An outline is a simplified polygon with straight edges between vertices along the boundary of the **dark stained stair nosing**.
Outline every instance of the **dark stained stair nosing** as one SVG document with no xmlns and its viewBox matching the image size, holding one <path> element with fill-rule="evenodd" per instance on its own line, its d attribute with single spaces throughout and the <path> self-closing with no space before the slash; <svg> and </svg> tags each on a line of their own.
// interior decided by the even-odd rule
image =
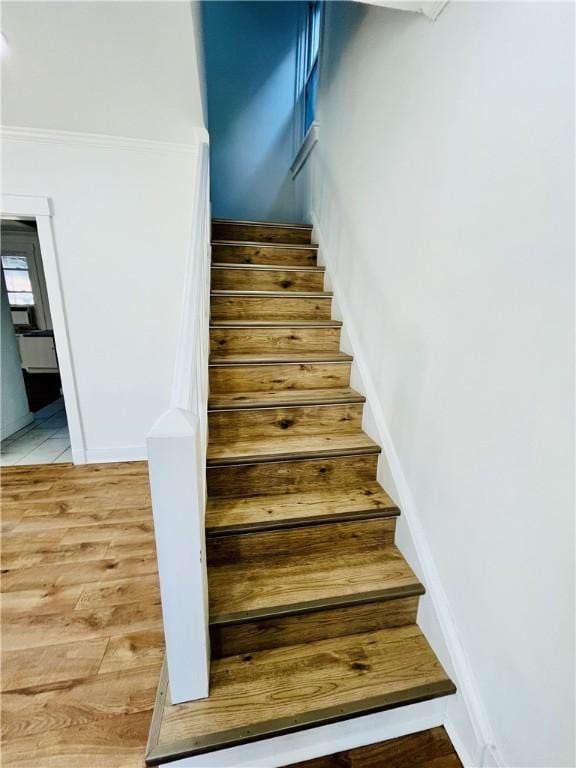
<svg viewBox="0 0 576 768">
<path fill-rule="evenodd" d="M 352 362 L 353 357 L 346 353 L 339 353 L 326 354 L 308 353 L 293 353 L 291 354 L 271 356 L 259 353 L 246 354 L 242 356 L 210 356 L 209 361 L 209 367 L 228 367 L 250 365 L 279 364 L 298 364 L 305 365 L 319 363 L 319 364 L 328 363 Z"/>
<path fill-rule="evenodd" d="M 300 249 L 317 251 L 319 245 L 303 243 L 283 243 L 256 241 L 232 240 L 213 239 L 210 243 L 214 246 L 248 247 L 290 249 Z"/>
<path fill-rule="evenodd" d="M 211 396 L 214 398 L 208 402 L 208 411 L 213 412 L 225 410 L 249 410 L 255 408 L 275 407 L 284 408 L 292 406 L 307 406 L 366 403 L 366 399 L 364 395 L 359 394 L 352 394 L 336 396 L 327 396 L 320 398 L 315 398 L 311 396 L 314 390 L 287 390 L 293 393 L 298 391 L 303 395 L 297 399 L 293 398 L 284 400 L 278 400 L 274 402 L 258 400 L 258 392 L 254 392 L 254 395 L 252 399 L 234 403 L 230 402 L 223 404 L 218 404 L 218 394 Z"/>
<path fill-rule="evenodd" d="M 209 327 L 211 329 L 257 328 L 278 329 L 300 328 L 304 329 L 319 328 L 342 328 L 342 321 L 336 320 L 331 320 L 321 321 L 315 320 L 305 321 L 289 319 L 279 320 L 266 320 L 262 319 L 256 320 L 225 320 L 211 319 Z"/>
<path fill-rule="evenodd" d="M 206 462 L 206 466 L 210 468 L 215 467 L 248 464 L 273 463 L 289 461 L 303 459 L 301 460 L 319 459 L 337 457 L 381 454 L 381 448 L 378 444 L 360 447 L 314 450 L 307 452 L 302 450 L 285 453 L 271 454 L 245 455 L 228 457 L 219 459 L 207 458 Z"/>
<path fill-rule="evenodd" d="M 258 522 L 232 525 L 206 527 L 206 536 L 210 538 L 215 537 L 278 530 L 283 530 L 320 525 L 384 518 L 397 517 L 401 514 L 398 506 L 388 507 L 372 508 L 365 510 L 358 510 L 351 512 L 342 512 L 328 513 L 324 515 L 305 516 L 272 521 L 262 520 Z"/>
<path fill-rule="evenodd" d="M 261 221 L 214 217 L 210 220 L 214 223 L 222 223 L 236 225 L 254 225 L 258 227 L 280 228 L 293 229 L 302 229 L 311 231 L 314 228 L 312 224 L 285 222 Z"/>
<path fill-rule="evenodd" d="M 241 290 L 224 290 L 219 289 L 215 290 L 211 290 L 211 296 L 217 297 L 240 298 L 266 298 L 273 299 L 277 298 L 286 299 L 311 299 L 324 300 L 333 298 L 333 293 L 324 291 L 318 292 L 311 292 L 283 291 L 285 292 L 258 290 L 251 291 Z"/>
</svg>

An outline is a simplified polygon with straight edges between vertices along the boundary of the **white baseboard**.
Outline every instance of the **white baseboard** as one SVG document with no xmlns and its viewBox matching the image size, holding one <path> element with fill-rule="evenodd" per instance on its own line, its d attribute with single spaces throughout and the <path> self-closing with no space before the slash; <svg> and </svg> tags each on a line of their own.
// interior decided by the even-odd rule
<svg viewBox="0 0 576 768">
<path fill-rule="evenodd" d="M 19 418 L 2 425 L 0 436 L 0 440 L 5 440 L 15 433 L 27 426 L 34 420 L 34 415 L 31 411 Z"/>
<path fill-rule="evenodd" d="M 278 768 L 295 763 L 418 732 L 441 725 L 445 718 L 446 699 L 440 698 L 391 710 L 273 738 L 200 756 L 188 758 L 165 764 L 171 768 Z"/>
<path fill-rule="evenodd" d="M 328 281 L 334 292 L 336 310 L 343 320 L 345 336 L 354 355 L 353 372 L 353 385 L 362 390 L 367 399 L 364 427 L 381 445 L 383 452 L 379 465 L 379 478 L 392 489 L 402 511 L 398 526 L 397 544 L 426 587 L 426 594 L 421 600 L 418 621 L 431 645 L 457 686 L 459 692 L 448 699 L 444 724 L 464 765 L 468 768 L 480 768 L 505 765 L 494 744 L 492 732 L 467 655 L 460 641 L 453 615 L 422 526 L 414 498 L 409 487 L 380 403 L 379 397 L 355 322 L 355 314 L 347 303 L 346 293 L 330 263 L 328 254 L 323 249 L 324 238 L 316 214 L 312 212 L 313 241 L 319 244 L 319 263 L 325 264 Z"/>
<path fill-rule="evenodd" d="M 81 452 L 72 451 L 74 463 L 107 463 L 137 461 L 147 460 L 147 451 L 145 445 L 138 445 L 134 446 L 122 446 L 106 448 L 87 448 L 85 452 L 85 461 L 76 461 L 75 454 Z"/>
</svg>

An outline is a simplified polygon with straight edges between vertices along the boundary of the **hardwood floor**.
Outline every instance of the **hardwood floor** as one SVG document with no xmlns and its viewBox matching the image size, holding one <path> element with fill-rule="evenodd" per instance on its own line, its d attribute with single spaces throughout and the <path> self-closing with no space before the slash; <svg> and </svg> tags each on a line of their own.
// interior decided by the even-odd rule
<svg viewBox="0 0 576 768">
<path fill-rule="evenodd" d="M 68 464 L 2 468 L 2 768 L 141 768 L 164 649 L 146 462 L 72 467 Z"/>
<path fill-rule="evenodd" d="M 440 727 L 430 730 L 347 751 L 337 754 L 295 764 L 287 768 L 462 768 L 462 765 L 444 728 Z"/>
</svg>

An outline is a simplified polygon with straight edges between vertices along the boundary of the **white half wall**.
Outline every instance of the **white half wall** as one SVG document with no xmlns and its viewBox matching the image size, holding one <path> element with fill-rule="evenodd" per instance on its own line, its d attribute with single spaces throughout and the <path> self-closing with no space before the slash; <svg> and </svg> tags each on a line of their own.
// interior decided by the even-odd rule
<svg viewBox="0 0 576 768">
<path fill-rule="evenodd" d="M 367 426 L 383 442 L 388 463 L 382 462 L 381 475 L 404 508 L 399 543 L 433 594 L 424 601 L 419 621 L 433 629 L 433 612 L 441 618 L 442 632 L 430 638 L 443 654 L 448 642 L 460 691 L 458 712 L 449 704 L 447 724 L 456 744 L 471 764 L 550 768 L 574 766 L 574 512 L 573 500 L 574 10 L 572 3 L 452 2 L 435 23 L 419 15 L 347 3 L 328 3 L 319 92 L 320 140 L 311 156 L 312 215 L 320 241 L 370 397 Z"/>
<path fill-rule="evenodd" d="M 9 44 L 2 68 L 3 102 L 3 194 L 50 197 L 56 254 L 86 450 L 73 453 L 75 462 L 141 459 L 146 457 L 145 438 L 153 423 L 169 406 L 185 273 L 193 229 L 193 198 L 198 141 L 205 140 L 202 70 L 197 4 L 181 0 L 168 2 L 5 2 L 1 27 Z"/>
</svg>

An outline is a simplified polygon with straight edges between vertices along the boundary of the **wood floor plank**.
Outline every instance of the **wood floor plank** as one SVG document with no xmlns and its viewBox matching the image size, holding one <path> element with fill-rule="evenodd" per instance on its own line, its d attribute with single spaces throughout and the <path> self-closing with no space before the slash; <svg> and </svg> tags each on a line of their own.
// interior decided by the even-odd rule
<svg viewBox="0 0 576 768">
<path fill-rule="evenodd" d="M 63 637 L 71 641 L 82 641 L 103 636 L 112 637 L 139 630 L 156 629 L 161 626 L 162 615 L 159 597 L 152 595 L 149 602 L 144 605 L 120 605 L 93 610 L 76 610 L 64 613 L 51 613 L 32 615 L 26 613 L 18 614 L 4 615 L 2 623 L 2 642 L 4 650 L 13 650 L 35 648 L 62 642 Z"/>
<path fill-rule="evenodd" d="M 4 573 L 1 587 L 3 592 L 31 589 L 45 586 L 64 585 L 112 580 L 132 577 L 137 578 L 156 572 L 157 567 L 155 562 L 146 557 L 135 557 L 131 558 L 109 558 L 85 562 L 81 570 L 76 563 L 52 564 L 36 566 L 27 568 L 9 569 Z"/>
<path fill-rule="evenodd" d="M 99 673 L 120 672 L 133 667 L 153 666 L 158 667 L 162 664 L 165 652 L 164 635 L 162 628 L 127 633 L 110 638 L 99 669 Z"/>
<path fill-rule="evenodd" d="M 58 585 L 37 587 L 33 589 L 19 590 L 3 593 L 1 598 L 2 614 L 13 615 L 25 612 L 35 615 L 43 613 L 52 613 L 59 611 L 74 610 L 84 585 L 77 584 L 75 585 Z"/>
<path fill-rule="evenodd" d="M 159 586 L 157 573 L 147 576 L 143 576 L 137 579 L 127 578 L 102 583 L 97 582 L 84 585 L 76 605 L 76 610 L 93 609 L 102 607 L 134 603 L 139 604 L 146 603 L 150 594 L 158 594 Z"/>
<path fill-rule="evenodd" d="M 34 688 L 60 682 L 81 679 L 97 673 L 109 642 L 107 636 L 86 641 L 57 644 L 25 650 L 5 651 L 2 658 L 2 692 L 32 687 Z"/>
</svg>

